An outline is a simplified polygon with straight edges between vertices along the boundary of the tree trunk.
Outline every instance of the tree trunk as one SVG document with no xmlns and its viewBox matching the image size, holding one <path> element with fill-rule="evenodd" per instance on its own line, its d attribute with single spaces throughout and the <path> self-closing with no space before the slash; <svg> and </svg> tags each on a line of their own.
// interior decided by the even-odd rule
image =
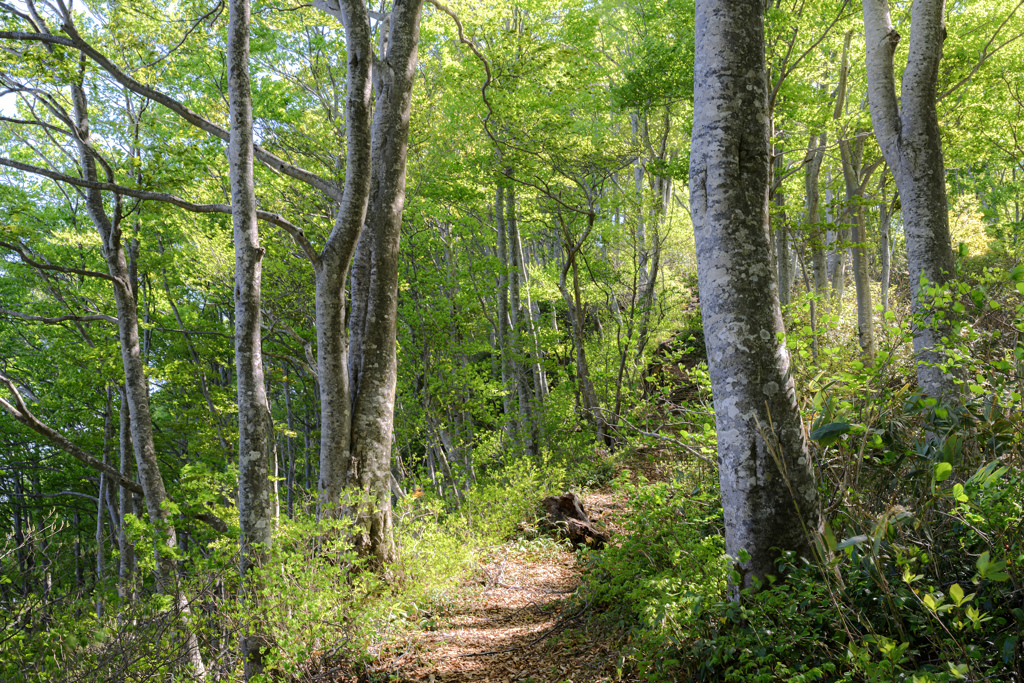
<svg viewBox="0 0 1024 683">
<path fill-rule="evenodd" d="M 865 360 L 872 361 L 875 355 L 875 340 L 873 328 L 873 309 L 867 269 L 865 224 L 864 213 L 861 203 L 864 186 L 873 168 L 865 170 L 863 159 L 864 138 L 858 129 L 853 146 L 846 137 L 846 129 L 844 125 L 839 134 L 839 148 L 846 192 L 845 222 L 851 226 L 852 257 L 858 316 L 858 338 Z M 851 29 L 845 36 L 839 81 L 833 118 L 839 120 L 847 99 L 849 68 L 849 48 L 853 33 Z"/>
<path fill-rule="evenodd" d="M 892 253 L 891 236 L 891 219 L 885 189 L 886 174 L 884 172 L 881 184 L 881 203 L 879 209 L 879 228 L 881 259 L 881 271 L 880 294 L 883 314 L 889 310 L 889 290 L 891 278 L 891 257 Z"/>
<path fill-rule="evenodd" d="M 821 224 L 819 180 L 828 135 L 823 133 L 818 136 L 811 135 L 809 143 L 807 157 L 808 161 L 805 165 L 806 222 L 808 226 L 810 247 L 812 254 L 812 267 L 815 293 L 819 299 L 824 300 L 828 295 L 828 283 L 825 254 L 825 235 Z"/>
<path fill-rule="evenodd" d="M 587 226 L 580 238 L 573 243 L 564 224 L 566 260 L 560 272 L 559 289 L 567 306 L 571 335 L 575 349 L 577 385 L 584 414 L 594 426 L 598 441 L 603 441 L 606 437 L 606 425 L 605 418 L 590 375 L 585 346 L 584 313 L 579 281 L 577 260 L 581 247 L 595 225 L 595 216 L 592 212 L 587 219 Z M 571 291 L 567 277 L 572 274 Z"/>
<path fill-rule="evenodd" d="M 873 325 L 873 307 L 867 260 L 866 243 L 865 216 L 863 208 L 858 206 L 855 210 L 853 216 L 853 240 L 857 246 L 852 247 L 854 277 L 856 292 L 858 319 L 858 339 L 865 361 L 873 361 L 876 353 L 876 346 Z"/>
<path fill-rule="evenodd" d="M 778 270 L 779 296 L 780 305 L 787 306 L 791 300 L 791 271 L 790 254 L 785 209 L 785 198 L 780 179 L 785 167 L 784 156 L 784 150 L 780 147 L 776 147 L 773 154 L 774 186 L 774 202 L 776 207 L 777 215 L 775 234 L 777 251 L 776 257 Z"/>
<path fill-rule="evenodd" d="M 894 53 L 900 36 L 892 26 L 887 0 L 863 0 L 867 54 L 867 77 L 872 121 L 876 138 L 894 177 L 901 199 L 910 283 L 913 287 L 912 310 L 915 314 L 914 347 L 918 362 L 917 370 L 918 384 L 925 393 L 944 400 L 957 399 L 959 391 L 952 375 L 937 366 L 948 358 L 940 349 L 942 337 L 951 334 L 950 325 L 943 312 L 929 312 L 922 283 L 938 286 L 948 283 L 955 276 L 955 264 L 949 229 L 944 164 L 936 105 L 936 86 L 946 29 L 944 23 L 944 0 L 916 0 L 912 6 L 909 54 L 898 100 L 894 80 Z"/>
<path fill-rule="evenodd" d="M 509 312 L 509 284 L 508 251 L 505 211 L 505 187 L 498 185 L 494 207 L 497 235 L 497 256 L 499 263 L 497 300 L 497 338 L 500 355 L 502 388 L 503 420 L 506 428 L 514 438 L 518 435 L 517 424 L 511 413 L 511 400 L 509 390 L 513 377 L 511 334 L 511 322 Z"/>
<path fill-rule="evenodd" d="M 352 424 L 352 458 L 358 484 L 370 497 L 370 505 L 363 508 L 358 517 L 363 530 L 359 545 L 378 564 L 390 563 L 397 557 L 392 535 L 390 467 L 397 368 L 396 347 L 399 247 L 405 192 L 409 123 L 417 57 L 422 0 L 408 0 L 395 3 L 382 34 L 381 64 L 374 74 L 376 97 L 371 147 L 372 170 L 366 229 L 367 245 L 371 255 L 365 279 L 353 293 L 366 298 L 365 324 L 358 332 L 361 341 L 359 357 L 352 359 L 352 386 L 359 388 L 354 398 Z"/>
<path fill-rule="evenodd" d="M 771 268 L 768 222 L 769 168 L 768 108 L 764 32 L 764 3 L 757 0 L 696 0 L 695 96 L 690 175 L 691 210 L 695 229 L 700 299 L 715 408 L 721 492 L 724 510 L 726 552 L 736 560 L 743 588 L 776 571 L 774 563 L 782 550 L 810 557 L 813 537 L 820 529 L 818 498 L 786 348 L 775 271 Z M 742 551 L 750 556 L 739 562 Z"/>
<path fill-rule="evenodd" d="M 359 280 L 361 271 L 369 268 L 369 263 L 355 254 L 366 215 L 371 172 L 371 66 L 373 62 L 372 43 L 366 4 L 360 0 L 344 0 L 335 8 L 317 3 L 319 8 L 339 18 L 344 24 L 347 54 L 345 121 L 346 125 L 345 185 L 333 228 L 321 254 L 312 260 L 316 277 L 316 294 L 317 384 L 320 394 L 320 426 L 321 434 L 318 515 L 334 515 L 342 513 L 341 492 L 354 486 L 355 474 L 352 468 L 351 429 L 353 395 L 357 388 L 351 384 L 353 356 L 358 356 L 361 338 L 350 339 L 346 326 L 345 284 L 351 273 L 353 282 Z M 355 329 L 366 318 L 365 299 L 353 295 L 349 327 Z"/>
<path fill-rule="evenodd" d="M 30 556 L 24 527 L 29 526 L 28 520 L 23 517 L 26 513 L 24 492 L 22 476 L 20 472 L 15 472 L 13 479 L 14 486 L 13 523 L 13 533 L 18 567 L 22 583 L 22 597 L 27 599 L 31 591 L 31 584 L 29 568 Z M 78 573 L 78 548 L 76 544 L 76 577 Z"/>
<path fill-rule="evenodd" d="M 115 194 L 113 217 L 108 216 L 100 190 L 90 189 L 86 192 L 86 210 L 101 239 L 102 251 L 112 282 L 117 313 L 119 341 L 139 483 L 143 489 L 150 522 L 164 537 L 167 547 L 174 548 L 177 544 L 175 529 L 168 516 L 164 504 L 168 498 L 156 456 L 145 366 L 139 342 L 137 301 L 132 287 L 133 275 L 123 248 L 121 222 L 121 197 Z M 82 175 L 86 180 L 97 181 L 97 163 L 91 149 L 87 98 L 83 82 L 71 85 L 71 94 Z M 158 544 L 156 548 L 156 562 L 155 571 L 158 589 L 175 596 L 176 605 L 183 613 L 188 611 L 186 598 L 174 585 L 175 566 L 170 553 L 161 553 Z M 205 669 L 194 633 L 187 629 L 186 655 L 196 678 L 205 679 Z"/>
<path fill-rule="evenodd" d="M 120 524 L 119 541 L 121 549 L 118 572 L 119 584 L 119 595 L 122 606 L 135 600 L 134 582 L 135 564 L 135 546 L 128 541 L 125 517 L 132 508 L 133 498 L 132 493 L 122 485 L 119 489 Z M 120 412 L 119 443 L 120 471 L 127 479 L 131 479 L 130 466 L 132 451 L 130 428 L 129 405 L 123 384 L 119 389 L 121 406 Z"/>
<path fill-rule="evenodd" d="M 286 412 L 286 425 L 288 430 L 287 441 L 287 494 L 286 507 L 287 515 L 290 519 L 294 517 L 295 477 L 295 428 L 291 397 L 291 382 L 287 373 L 287 367 L 284 367 L 285 379 L 283 384 Z"/>
<path fill-rule="evenodd" d="M 507 196 L 506 209 L 506 226 L 508 230 L 508 262 L 510 305 L 510 324 L 512 336 L 512 360 L 513 374 L 519 408 L 520 436 L 527 453 L 539 455 L 538 435 L 535 422 L 532 414 L 533 380 L 534 371 L 526 360 L 529 355 L 526 348 L 527 336 L 525 328 L 531 327 L 530 311 L 522 307 L 522 291 L 525 287 L 525 268 L 522 262 L 522 249 L 516 212 L 515 186 L 510 184 L 506 191 Z M 512 169 L 506 169 L 506 176 L 512 176 Z"/>
<path fill-rule="evenodd" d="M 101 620 L 104 615 L 104 606 L 101 596 L 102 588 L 101 584 L 105 574 L 104 521 L 106 502 L 106 491 L 108 482 L 102 471 L 99 477 L 97 503 L 96 536 L 96 576 L 97 580 L 96 603 L 96 620 Z M 104 409 L 104 439 L 102 453 L 102 461 L 104 465 L 110 465 L 110 451 L 113 440 L 113 417 L 112 388 L 108 385 L 106 389 L 106 401 Z"/>
<path fill-rule="evenodd" d="M 238 505 L 240 525 L 240 572 L 254 600 L 258 589 L 256 584 L 245 579 L 249 570 L 263 563 L 272 540 L 270 468 L 273 433 L 264 377 L 261 341 L 261 266 L 265 249 L 260 246 L 257 224 L 253 161 L 253 130 L 249 54 L 250 9 L 248 0 L 230 0 L 227 51 L 230 140 L 228 148 L 235 255 L 234 309 L 235 313 L 235 358 L 237 378 L 239 479 L 238 484 Z M 256 616 L 242 628 L 241 647 L 246 681 L 262 674 L 270 644 L 260 617 Z"/>
</svg>

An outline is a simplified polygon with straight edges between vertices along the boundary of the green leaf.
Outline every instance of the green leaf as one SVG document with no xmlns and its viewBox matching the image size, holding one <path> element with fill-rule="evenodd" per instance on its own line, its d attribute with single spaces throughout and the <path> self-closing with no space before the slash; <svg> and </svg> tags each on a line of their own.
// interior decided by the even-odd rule
<svg viewBox="0 0 1024 683">
<path fill-rule="evenodd" d="M 842 550 L 849 547 L 869 541 L 869 537 L 865 535 L 857 535 L 845 539 L 836 546 L 836 550 Z"/>
<path fill-rule="evenodd" d="M 851 427 L 850 423 L 840 422 L 834 422 L 818 428 L 812 432 L 810 436 L 812 440 L 818 441 L 823 446 L 828 446 L 838 440 L 840 436 L 850 431 Z"/>
<path fill-rule="evenodd" d="M 830 551 L 835 551 L 837 548 L 837 540 L 829 524 L 826 522 L 824 525 L 823 534 L 826 544 Z"/>
<path fill-rule="evenodd" d="M 940 482 L 945 481 L 951 475 L 952 469 L 952 465 L 947 462 L 941 462 L 936 465 L 935 470 L 935 481 Z"/>
<path fill-rule="evenodd" d="M 969 498 L 965 493 L 964 488 L 962 484 L 958 483 L 954 485 L 953 492 L 953 497 L 959 502 L 968 502 Z"/>
<path fill-rule="evenodd" d="M 976 567 L 982 574 L 986 571 L 990 564 L 990 554 L 987 550 L 980 555 L 976 561 Z"/>
<path fill-rule="evenodd" d="M 956 679 L 965 680 L 969 668 L 967 664 L 958 664 L 954 665 L 951 661 L 948 664 L 951 673 Z"/>
</svg>

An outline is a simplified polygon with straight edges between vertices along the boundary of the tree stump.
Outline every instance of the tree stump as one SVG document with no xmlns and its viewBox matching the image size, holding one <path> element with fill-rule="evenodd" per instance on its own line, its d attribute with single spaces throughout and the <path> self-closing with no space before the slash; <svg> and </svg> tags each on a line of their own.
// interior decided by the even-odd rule
<svg viewBox="0 0 1024 683">
<path fill-rule="evenodd" d="M 546 497 L 542 502 L 543 511 L 545 515 L 540 524 L 543 529 L 550 531 L 555 531 L 570 541 L 575 549 L 582 545 L 597 549 L 603 548 L 610 538 L 607 534 L 597 529 L 590 520 L 579 497 L 573 493 L 566 493 L 559 496 Z"/>
</svg>

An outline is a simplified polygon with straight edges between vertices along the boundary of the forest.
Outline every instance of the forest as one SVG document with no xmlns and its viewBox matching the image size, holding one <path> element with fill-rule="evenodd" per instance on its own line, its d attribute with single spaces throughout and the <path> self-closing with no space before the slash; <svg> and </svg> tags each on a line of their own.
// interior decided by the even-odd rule
<svg viewBox="0 0 1024 683">
<path fill-rule="evenodd" d="M 603 681 L 867 682 L 1024 681 L 1024 43 L 1024 0 L 380 0 L 0 0 L 0 681 L 268 681 L 580 683 Z"/>
</svg>

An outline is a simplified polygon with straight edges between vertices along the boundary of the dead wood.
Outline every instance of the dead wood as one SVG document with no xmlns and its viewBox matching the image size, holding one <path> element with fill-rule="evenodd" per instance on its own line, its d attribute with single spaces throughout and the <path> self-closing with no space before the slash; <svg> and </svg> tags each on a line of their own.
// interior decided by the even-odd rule
<svg viewBox="0 0 1024 683">
<path fill-rule="evenodd" d="M 582 502 L 575 493 L 566 493 L 559 496 L 546 497 L 542 502 L 544 516 L 541 521 L 540 527 L 547 531 L 555 531 L 570 541 L 575 549 L 583 545 L 597 549 L 603 548 L 610 539 L 607 533 L 599 530 L 595 527 L 586 512 Z"/>
</svg>

